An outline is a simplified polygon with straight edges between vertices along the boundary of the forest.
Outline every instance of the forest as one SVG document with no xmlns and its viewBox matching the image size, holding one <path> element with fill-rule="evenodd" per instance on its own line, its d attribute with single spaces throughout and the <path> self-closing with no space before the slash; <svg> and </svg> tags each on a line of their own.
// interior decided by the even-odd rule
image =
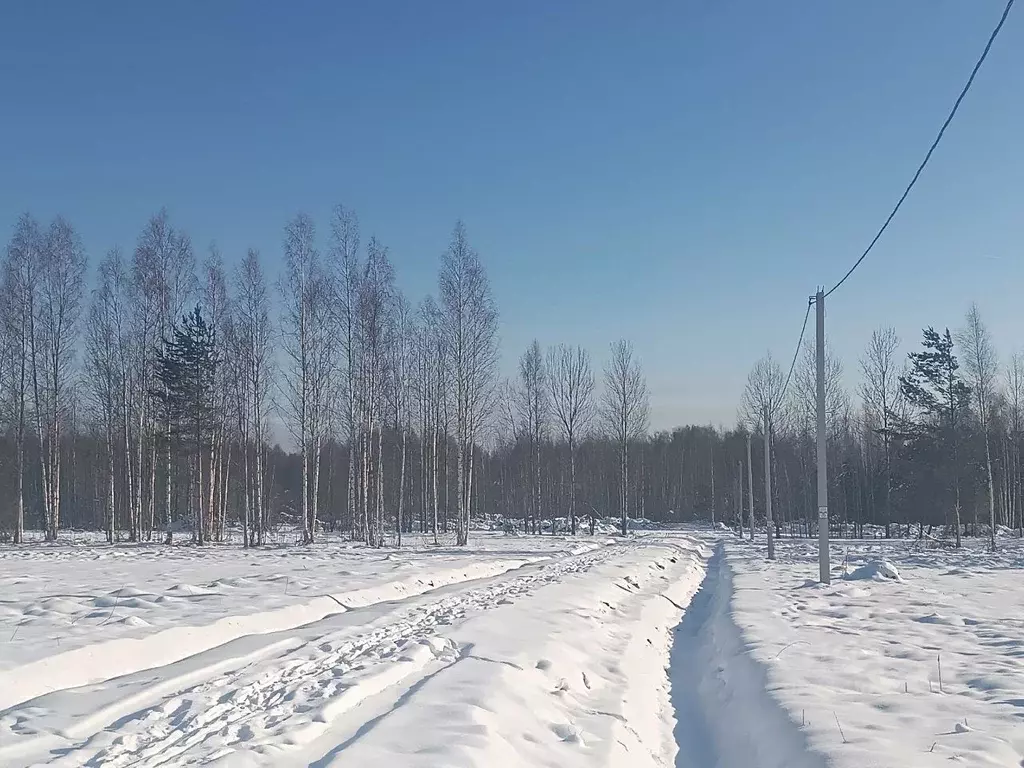
<svg viewBox="0 0 1024 768">
<path fill-rule="evenodd" d="M 764 451 L 769 433 L 773 531 L 779 536 L 813 536 L 817 523 L 813 347 L 800 349 L 789 373 L 769 354 L 752 367 L 732 428 L 690 425 L 651 433 L 649 393 L 640 361 L 628 340 L 611 342 L 605 367 L 595 371 L 590 351 L 567 341 L 528 345 L 510 377 L 500 376 L 498 312 L 483 262 L 460 221 L 440 259 L 436 292 L 414 303 L 400 291 L 388 249 L 375 236 L 363 244 L 356 213 L 339 205 L 332 211 L 322 252 L 314 220 L 302 213 L 287 223 L 273 269 L 255 249 L 227 265 L 214 245 L 200 255 L 163 210 L 147 221 L 130 252 L 114 247 L 91 267 L 77 231 L 61 216 L 46 225 L 25 214 L 15 223 L 0 272 L 0 420 L 1 540 L 22 543 L 28 529 L 56 541 L 66 529 L 103 530 L 109 541 L 239 541 L 245 547 L 267 544 L 268 533 L 288 525 L 310 544 L 325 530 L 341 531 L 374 547 L 401 545 L 403 534 L 467 544 L 473 524 L 523 532 L 577 533 L 610 516 L 624 532 L 631 524 L 704 521 L 753 532 L 766 526 Z M 1016 355 L 1002 368 L 977 306 L 972 306 L 958 329 L 924 328 L 918 350 L 902 357 L 902 341 L 893 328 L 877 329 L 851 372 L 829 350 L 826 363 L 830 526 L 837 536 L 937 536 L 958 545 L 962 535 L 994 535 L 999 525 L 1021 529 L 1020 457 L 1024 359 Z M 852 393 L 846 386 L 848 372 L 861 382 Z"/>
</svg>

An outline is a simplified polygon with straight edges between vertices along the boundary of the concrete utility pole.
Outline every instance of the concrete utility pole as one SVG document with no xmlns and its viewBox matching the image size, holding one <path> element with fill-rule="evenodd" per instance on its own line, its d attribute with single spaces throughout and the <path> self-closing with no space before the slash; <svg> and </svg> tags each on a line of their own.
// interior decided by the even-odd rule
<svg viewBox="0 0 1024 768">
<path fill-rule="evenodd" d="M 822 584 L 830 584 L 828 493 L 826 421 L 825 384 L 825 308 L 823 291 L 819 290 L 815 298 L 816 308 L 816 348 L 817 422 L 817 481 L 819 556 L 819 579 Z"/>
<path fill-rule="evenodd" d="M 753 541 L 754 537 L 754 509 L 753 486 L 753 478 L 751 442 L 752 437 L 749 432 L 746 437 L 747 464 L 748 482 L 748 502 L 749 516 L 748 520 L 750 529 L 750 540 Z"/>
<path fill-rule="evenodd" d="M 735 501 L 735 506 L 737 518 L 739 538 L 743 540 L 743 465 L 741 460 L 737 464 L 737 493 Z"/>
<path fill-rule="evenodd" d="M 764 406 L 764 432 L 765 454 L 764 460 L 765 480 L 765 497 L 768 555 L 768 560 L 774 560 L 774 534 L 772 516 L 771 471 L 771 461 L 770 457 L 771 447 L 770 418 L 769 408 Z"/>
<path fill-rule="evenodd" d="M 711 523 L 713 529 L 716 524 L 716 508 L 715 469 L 713 447 L 710 454 L 711 474 Z"/>
</svg>

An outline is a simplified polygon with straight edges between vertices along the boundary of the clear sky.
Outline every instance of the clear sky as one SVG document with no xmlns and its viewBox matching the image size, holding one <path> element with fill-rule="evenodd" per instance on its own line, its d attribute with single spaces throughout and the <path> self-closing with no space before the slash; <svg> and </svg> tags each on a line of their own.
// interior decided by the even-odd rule
<svg viewBox="0 0 1024 768">
<path fill-rule="evenodd" d="M 0 224 L 9 231 L 21 210 L 46 218 L 60 211 L 77 225 L 93 260 L 116 243 L 130 248 L 147 217 L 163 205 L 201 250 L 214 239 L 230 260 L 254 245 L 276 272 L 284 223 L 298 210 L 313 214 L 325 235 L 328 211 L 338 201 L 357 210 L 365 230 L 389 246 L 403 286 L 414 299 L 433 288 L 438 260 L 459 217 L 489 269 L 501 313 L 505 369 L 530 341 L 582 343 L 603 363 L 608 343 L 619 336 L 633 340 L 649 377 L 655 428 L 686 421 L 732 424 L 748 368 L 767 349 L 788 363 L 809 292 L 840 278 L 887 215 L 947 113 L 1004 6 L 1003 0 L 556 0 L 497 2 L 61 2 L 11 1 L 0 8 Z M 873 327 L 892 323 L 911 347 L 924 324 L 958 325 L 970 301 L 977 300 L 1004 357 L 1024 343 L 1024 6 L 1010 18 L 958 117 L 902 212 L 872 255 L 829 304 L 829 336 L 855 382 L 856 360 Z"/>
</svg>

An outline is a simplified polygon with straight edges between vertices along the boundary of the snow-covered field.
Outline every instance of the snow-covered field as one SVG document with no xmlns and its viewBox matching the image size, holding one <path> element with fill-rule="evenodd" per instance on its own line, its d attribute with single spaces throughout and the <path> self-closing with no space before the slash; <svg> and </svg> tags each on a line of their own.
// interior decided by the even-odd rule
<svg viewBox="0 0 1024 768">
<path fill-rule="evenodd" d="M 248 553 L 234 548 L 67 546 L 0 549 L 5 642 L 0 646 L 0 765 L 131 766 L 184 765 L 365 765 L 375 757 L 395 765 L 518 765 L 613 764 L 624 750 L 670 756 L 674 749 L 667 678 L 664 669 L 672 628 L 701 577 L 701 558 L 693 541 L 683 535 L 648 533 L 628 540 L 478 535 L 465 551 L 418 544 L 399 551 L 372 551 L 340 541 Z"/>
<path fill-rule="evenodd" d="M 72 544 L 0 548 L 0 674 L 5 675 L 0 690 L 0 709 L 56 688 L 78 685 L 176 660 L 243 635 L 284 630 L 364 605 L 426 592 L 440 586 L 503 573 L 537 561 L 605 544 L 605 537 L 572 542 L 558 536 L 525 541 L 516 537 L 480 536 L 469 549 L 438 547 L 416 541 L 399 551 L 369 550 L 338 537 L 311 547 L 279 547 L 247 552 L 237 547 L 148 546 L 128 547 L 97 546 L 95 537 L 85 537 Z"/>
<path fill-rule="evenodd" d="M 546 766 L 785 768 L 1024 765 L 1024 545 L 1005 536 L 996 555 L 972 539 L 961 552 L 927 548 L 911 540 L 835 543 L 833 585 L 819 587 L 814 542 L 781 540 L 776 563 L 764 560 L 763 540 L 751 545 L 726 532 L 645 531 L 628 538 L 478 535 L 464 551 L 414 540 L 401 550 L 370 550 L 341 540 L 248 552 L 232 547 L 111 547 L 90 542 L 0 549 L 0 766 L 383 766 L 491 768 Z"/>
<path fill-rule="evenodd" d="M 723 593 L 733 589 L 733 615 L 772 699 L 760 703 L 761 715 L 783 713 L 769 706 L 776 701 L 788 716 L 764 736 L 764 765 L 825 765 L 854 768 L 920 766 L 1024 766 L 1024 548 L 1018 539 L 1001 537 L 997 554 L 985 551 L 985 542 L 965 539 L 965 551 L 934 549 L 914 541 L 838 542 L 832 546 L 833 585 L 817 585 L 817 545 L 804 541 L 780 541 L 775 564 L 764 561 L 762 546 L 731 544 L 723 560 L 710 564 Z M 738 710 L 731 726 L 742 728 L 752 722 Z M 806 746 L 818 757 L 795 759 Z M 725 675 L 740 674 L 740 663 L 728 666 Z M 901 581 L 890 580 L 891 569 L 893 565 Z"/>
</svg>

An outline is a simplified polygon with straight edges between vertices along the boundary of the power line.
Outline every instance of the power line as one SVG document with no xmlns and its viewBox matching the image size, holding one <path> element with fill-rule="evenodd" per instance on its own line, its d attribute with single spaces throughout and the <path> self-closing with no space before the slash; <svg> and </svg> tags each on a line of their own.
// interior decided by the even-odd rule
<svg viewBox="0 0 1024 768">
<path fill-rule="evenodd" d="M 810 309 L 814 302 L 813 297 L 808 299 L 808 303 L 799 337 L 789 371 L 783 388 L 780 397 L 780 402 L 784 400 L 789 385 L 797 362 L 802 345 L 809 317 Z"/>
<path fill-rule="evenodd" d="M 998 23 L 991 34 L 981 55 L 974 67 L 965 85 L 955 102 L 950 112 L 909 184 L 884 223 L 860 257 L 838 283 L 823 295 L 827 298 L 848 279 L 864 260 L 873 248 L 894 218 L 903 203 L 916 183 L 957 112 L 963 100 L 970 89 L 977 74 L 985 60 L 995 40 L 1002 28 L 1015 1 L 1009 0 Z"/>
</svg>

